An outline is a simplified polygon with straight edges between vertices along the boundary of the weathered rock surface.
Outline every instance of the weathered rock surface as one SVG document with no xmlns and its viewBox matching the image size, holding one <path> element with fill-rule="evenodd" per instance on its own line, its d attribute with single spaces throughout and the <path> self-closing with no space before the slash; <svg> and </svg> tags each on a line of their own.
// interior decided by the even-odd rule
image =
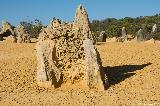
<svg viewBox="0 0 160 106">
<path fill-rule="evenodd" d="M 157 31 L 157 25 L 155 23 L 152 28 L 152 32 L 150 33 L 153 33 Z"/>
<path fill-rule="evenodd" d="M 9 22 L 3 21 L 2 22 L 2 28 L 0 34 L 0 41 L 4 40 L 3 39 L 3 37 L 13 36 L 10 38 L 14 38 L 12 40 L 12 42 L 16 42 L 16 36 L 14 32 L 14 28 Z"/>
<path fill-rule="evenodd" d="M 0 30 L 0 41 L 4 40 L 3 39 L 3 37 L 1 33 L 1 27 Z"/>
<path fill-rule="evenodd" d="M 98 53 L 94 45 L 94 38 L 91 32 L 90 26 L 89 25 L 89 21 L 87 13 L 84 8 L 80 5 L 77 9 L 75 16 L 75 19 L 73 23 L 66 23 L 54 18 L 48 27 L 43 29 L 39 36 L 38 41 L 36 45 L 37 57 L 38 61 L 37 72 L 37 79 L 43 86 L 42 82 L 46 83 L 53 84 L 55 88 L 59 87 L 63 84 L 70 83 L 68 84 L 80 83 L 90 89 L 95 89 L 104 90 L 105 85 L 109 84 L 108 83 L 107 77 L 103 74 L 103 71 L 101 67 L 100 57 L 96 54 Z"/>
<path fill-rule="evenodd" d="M 122 29 L 122 38 L 125 40 L 127 40 L 127 34 L 124 26 Z"/>
<path fill-rule="evenodd" d="M 102 42 L 106 42 L 106 36 L 105 31 L 101 31 L 99 37 L 99 41 Z"/>
<path fill-rule="evenodd" d="M 126 32 L 125 27 L 122 27 L 122 32 L 121 30 L 122 36 L 121 37 L 117 37 L 115 41 L 118 42 L 123 42 L 129 40 L 128 36 Z M 114 39 L 115 39 L 115 38 L 114 37 Z"/>
<path fill-rule="evenodd" d="M 3 41 L 3 37 L 1 33 L 0 36 L 0 41 Z"/>
<path fill-rule="evenodd" d="M 0 41 L 6 40 L 4 41 L 7 42 L 13 42 L 17 43 L 15 42 L 22 43 L 30 43 L 31 42 L 30 37 L 30 36 L 22 25 L 18 25 L 16 28 L 9 23 L 10 22 L 2 21 L 2 29 L 0 31 Z"/>
<path fill-rule="evenodd" d="M 20 25 L 19 25 L 15 28 L 15 32 L 17 36 L 17 43 L 30 43 L 31 42 L 30 37 L 30 36 L 26 30 L 25 30 L 24 26 Z"/>
<path fill-rule="evenodd" d="M 143 30 L 141 28 L 137 33 L 137 40 L 138 42 L 145 41 L 145 37 L 146 38 L 144 34 L 143 35 Z"/>
</svg>

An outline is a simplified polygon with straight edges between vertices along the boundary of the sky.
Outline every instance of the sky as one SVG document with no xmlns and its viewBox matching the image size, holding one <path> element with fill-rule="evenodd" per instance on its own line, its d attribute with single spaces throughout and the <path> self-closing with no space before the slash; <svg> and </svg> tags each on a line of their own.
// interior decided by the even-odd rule
<svg viewBox="0 0 160 106">
<path fill-rule="evenodd" d="M 58 18 L 65 21 L 73 21 L 74 17 L 75 11 L 78 5 L 81 4 L 84 6 L 88 13 L 89 17 L 90 20 L 94 20 L 96 19 L 101 20 L 107 18 L 121 18 L 128 17 L 147 16 L 154 15 L 158 13 L 159 15 L 160 11 L 160 0 L 0 0 L 0 21 L 5 20 L 9 22 L 13 25 L 18 25 L 20 21 L 31 21 L 35 19 L 37 19 L 41 20 L 43 24 L 48 25 L 51 19 L 54 17 Z"/>
</svg>

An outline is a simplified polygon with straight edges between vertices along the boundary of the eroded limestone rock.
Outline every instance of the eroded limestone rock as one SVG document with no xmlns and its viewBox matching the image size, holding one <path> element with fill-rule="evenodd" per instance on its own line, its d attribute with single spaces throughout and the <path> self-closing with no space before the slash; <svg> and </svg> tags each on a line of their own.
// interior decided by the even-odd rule
<svg viewBox="0 0 160 106">
<path fill-rule="evenodd" d="M 127 40 L 127 34 L 124 26 L 122 29 L 122 37 L 125 39 L 123 40 Z"/>
<path fill-rule="evenodd" d="M 30 43 L 31 42 L 30 37 L 30 36 L 25 29 L 24 26 L 20 25 L 19 25 L 15 28 L 15 32 L 17 36 L 17 43 Z"/>
<path fill-rule="evenodd" d="M 104 85 L 108 85 L 108 80 L 101 67 L 100 56 L 99 58 L 98 52 L 93 44 L 94 44 L 95 41 L 90 29 L 88 16 L 86 11 L 85 10 L 81 4 L 77 9 L 74 22 L 72 23 L 66 23 L 54 18 L 51 22 L 49 26 L 47 28 L 43 28 L 42 31 L 39 35 L 38 41 L 36 45 L 36 49 L 38 62 L 37 71 L 37 81 L 42 85 L 47 83 L 48 87 L 52 85 L 56 88 L 60 86 L 65 83 L 69 83 L 71 84 L 78 83 L 82 83 L 88 87 L 90 89 L 94 89 L 105 90 L 103 89 L 107 86 Z"/>
<path fill-rule="evenodd" d="M 0 29 L 0 41 L 3 41 L 3 37 L 1 33 L 1 27 Z"/>
<path fill-rule="evenodd" d="M 152 33 L 153 33 L 157 31 L 157 25 L 155 23 L 152 28 L 151 34 Z"/>
<path fill-rule="evenodd" d="M 143 30 L 141 28 L 137 33 L 137 40 L 138 42 L 145 41 L 145 37 L 146 38 L 144 34 L 143 35 Z"/>
<path fill-rule="evenodd" d="M 2 28 L 0 34 L 1 38 L 0 36 L 0 40 L 3 40 L 3 36 L 4 37 L 12 36 L 9 38 L 14 38 L 10 40 L 13 42 L 16 42 L 16 36 L 14 32 L 14 28 L 9 22 L 3 21 L 2 22 Z"/>
<path fill-rule="evenodd" d="M 101 31 L 100 33 L 99 40 L 101 42 L 106 42 L 106 36 L 105 31 Z"/>
<path fill-rule="evenodd" d="M 0 36 L 0 41 L 3 41 L 3 37 L 1 33 Z"/>
</svg>

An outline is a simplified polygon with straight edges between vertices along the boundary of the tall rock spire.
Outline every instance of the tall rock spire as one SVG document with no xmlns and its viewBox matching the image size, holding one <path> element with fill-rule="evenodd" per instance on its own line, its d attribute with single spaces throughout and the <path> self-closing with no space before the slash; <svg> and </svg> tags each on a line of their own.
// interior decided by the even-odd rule
<svg viewBox="0 0 160 106">
<path fill-rule="evenodd" d="M 90 27 L 90 23 L 89 20 L 88 15 L 84 7 L 80 4 L 76 10 L 75 16 L 74 25 L 76 28 L 75 29 L 81 30 L 82 36 L 83 34 L 84 39 L 88 38 L 94 41 L 94 37 L 92 35 Z"/>
<path fill-rule="evenodd" d="M 88 15 L 84 7 L 80 4 L 77 9 L 75 15 L 75 21 L 74 22 L 80 25 L 89 25 L 89 22 Z"/>
<path fill-rule="evenodd" d="M 37 43 L 36 46 L 36 50 L 38 63 L 37 68 L 37 79 L 39 86 L 45 86 L 45 85 L 49 86 L 49 87 L 53 85 L 55 88 L 59 87 L 64 84 L 71 84 L 71 85 L 76 83 L 81 85 L 84 87 L 91 89 L 103 90 L 107 87 L 108 83 L 107 77 L 104 73 L 102 69 L 101 60 L 97 50 L 96 49 L 93 43 L 93 38 L 89 24 L 89 21 L 87 13 L 83 7 L 82 5 L 79 5 L 76 11 L 75 18 L 75 19 L 73 23 L 62 23 L 64 22 L 54 18 L 51 22 L 51 23 L 48 27 L 43 29 L 41 33 L 39 34 L 39 38 Z"/>
</svg>

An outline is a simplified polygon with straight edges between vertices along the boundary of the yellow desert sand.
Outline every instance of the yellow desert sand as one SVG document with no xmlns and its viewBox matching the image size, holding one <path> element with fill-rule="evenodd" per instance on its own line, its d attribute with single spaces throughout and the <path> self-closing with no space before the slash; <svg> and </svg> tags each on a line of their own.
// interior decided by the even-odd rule
<svg viewBox="0 0 160 106">
<path fill-rule="evenodd" d="M 3 106 L 20 106 L 24 105 L 29 106 L 43 105 L 45 106 L 49 105 L 56 106 L 101 106 L 120 106 L 125 105 L 130 106 L 143 106 L 147 105 L 160 106 L 160 47 L 160 43 L 100 43 L 96 45 L 101 57 L 103 66 L 105 71 L 108 75 L 109 83 L 110 85 L 108 89 L 104 91 L 97 91 L 91 90 L 89 91 L 83 90 L 83 86 L 76 86 L 72 87 L 69 85 L 62 86 L 57 89 L 49 88 L 45 88 L 37 86 L 36 77 L 36 72 L 37 60 L 35 54 L 35 43 L 24 43 L 24 44 L 0 42 L 0 105 Z"/>
</svg>

